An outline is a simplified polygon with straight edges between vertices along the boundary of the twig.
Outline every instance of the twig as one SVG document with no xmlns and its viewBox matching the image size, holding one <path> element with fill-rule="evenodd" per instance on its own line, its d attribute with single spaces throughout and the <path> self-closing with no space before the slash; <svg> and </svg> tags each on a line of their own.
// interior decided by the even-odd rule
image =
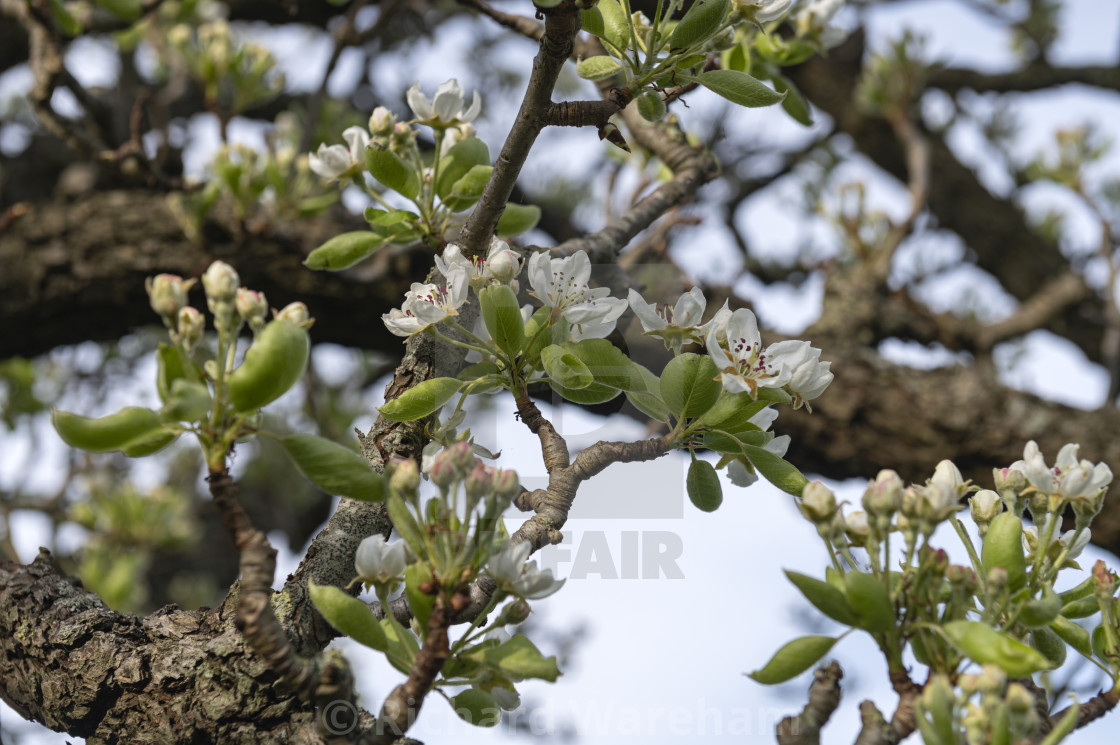
<svg viewBox="0 0 1120 745">
<path fill-rule="evenodd" d="M 814 673 L 814 680 L 809 689 L 808 701 L 799 715 L 784 718 L 776 727 L 776 739 L 780 745 L 820 745 L 820 732 L 838 706 L 842 694 L 840 682 L 843 676 L 843 672 L 838 662 L 832 661 L 829 665 L 818 667 Z"/>
<path fill-rule="evenodd" d="M 547 11 L 544 31 L 521 106 L 497 160 L 490 178 L 477 205 L 464 226 L 457 241 L 467 257 L 484 255 L 488 244 L 534 142 L 547 122 L 546 117 L 551 105 L 551 95 L 560 71 L 572 52 L 575 37 L 581 27 L 578 9 L 571 3 L 566 2 Z"/>
<path fill-rule="evenodd" d="M 545 26 L 531 18 L 507 13 L 497 10 L 482 0 L 458 0 L 460 4 L 477 10 L 499 24 L 535 41 L 539 41 L 545 32 Z"/>
</svg>

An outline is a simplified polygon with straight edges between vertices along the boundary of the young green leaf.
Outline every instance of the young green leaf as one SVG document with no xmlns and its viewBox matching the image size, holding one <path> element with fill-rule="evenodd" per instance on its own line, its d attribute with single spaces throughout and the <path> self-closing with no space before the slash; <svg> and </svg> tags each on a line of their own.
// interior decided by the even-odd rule
<svg viewBox="0 0 1120 745">
<path fill-rule="evenodd" d="M 550 384 L 553 390 L 570 402 L 585 405 L 592 405 L 607 402 L 617 397 L 620 393 L 619 389 L 597 383 L 593 383 L 583 388 L 568 388 L 552 380 Z"/>
<path fill-rule="evenodd" d="M 365 603 L 334 586 L 317 585 L 314 581 L 309 581 L 308 588 L 312 602 L 323 617 L 339 632 L 370 648 L 380 651 L 386 651 L 389 647 L 387 637 L 379 621 Z"/>
<path fill-rule="evenodd" d="M 838 589 L 828 582 L 795 572 L 786 569 L 785 575 L 801 592 L 811 604 L 828 617 L 840 623 L 851 626 L 856 625 L 857 619 L 843 591 Z"/>
<path fill-rule="evenodd" d="M 551 345 L 542 349 L 541 358 L 545 370 L 553 381 L 564 388 L 575 389 L 586 388 L 594 382 L 594 377 L 589 369 L 579 358 L 559 345 Z"/>
<path fill-rule="evenodd" d="M 1086 658 L 1092 658 L 1092 649 L 1090 635 L 1086 629 L 1059 615 L 1051 624 L 1050 628 L 1065 642 Z"/>
<path fill-rule="evenodd" d="M 293 434 L 282 439 L 281 443 L 299 470 L 320 488 L 327 493 L 367 502 L 383 502 L 383 478 L 372 470 L 368 462 L 354 451 L 324 438 L 308 434 Z"/>
<path fill-rule="evenodd" d="M 555 657 L 545 658 L 526 636 L 518 634 L 496 647 L 484 647 L 465 653 L 465 657 L 475 659 L 490 667 L 494 668 L 513 680 L 533 678 L 554 682 L 560 674 Z"/>
<path fill-rule="evenodd" d="M 734 70 L 711 70 L 700 73 L 697 77 L 687 76 L 688 80 L 693 80 L 724 98 L 743 107 L 765 107 L 781 102 L 786 95 L 777 92 L 751 76 Z"/>
<path fill-rule="evenodd" d="M 390 490 L 386 499 L 386 505 L 389 516 L 394 528 L 416 556 L 422 557 L 426 555 L 426 548 L 420 526 L 415 517 L 398 492 Z"/>
<path fill-rule="evenodd" d="M 241 365 L 234 370 L 228 379 L 228 390 L 231 402 L 237 412 L 251 411 L 267 405 L 288 391 L 303 375 L 309 358 L 310 344 L 307 331 L 302 327 L 290 321 L 280 319 L 269 322 L 256 336 Z"/>
<path fill-rule="evenodd" d="M 640 411 L 655 420 L 668 423 L 670 416 L 669 408 L 661 398 L 660 381 L 652 372 L 637 363 L 632 363 L 642 379 L 644 391 L 627 391 L 626 395 L 629 401 Z"/>
<path fill-rule="evenodd" d="M 723 499 L 722 490 L 717 472 L 713 466 L 706 461 L 693 458 L 688 471 L 686 481 L 688 494 L 693 504 L 703 512 L 714 512 L 721 504 Z"/>
<path fill-rule="evenodd" d="M 161 429 L 162 420 L 157 412 L 142 407 L 127 407 L 115 413 L 101 418 L 89 418 L 56 409 L 51 412 L 52 424 L 63 440 L 70 446 L 93 452 L 107 452 L 119 450 L 146 438 Z"/>
<path fill-rule="evenodd" d="M 495 284 L 482 289 L 478 294 L 484 323 L 493 340 L 511 359 L 520 353 L 524 340 L 524 324 L 516 296 L 509 286 L 502 284 Z"/>
<path fill-rule="evenodd" d="M 652 122 L 658 122 L 665 116 L 667 109 L 665 104 L 660 94 L 655 91 L 645 91 L 636 98 L 636 103 L 639 114 L 647 121 Z"/>
<path fill-rule="evenodd" d="M 454 184 L 476 166 L 487 166 L 491 165 L 488 147 L 483 141 L 476 137 L 469 137 L 458 142 L 448 150 L 446 155 L 440 160 L 439 171 L 435 186 L 437 195 L 441 200 L 447 197 L 452 191 Z"/>
<path fill-rule="evenodd" d="M 381 619 L 381 625 L 387 640 L 387 646 L 386 655 L 389 662 L 399 671 L 406 675 L 410 673 L 412 664 L 419 650 L 419 645 L 415 637 L 406 629 L 399 633 L 397 628 L 388 617 Z"/>
<path fill-rule="evenodd" d="M 940 627 L 947 639 L 962 653 L 979 664 L 993 664 L 1003 669 L 1010 677 L 1025 677 L 1037 672 L 1051 668 L 1051 664 L 1040 652 L 983 622 L 961 620 L 945 623 Z"/>
<path fill-rule="evenodd" d="M 779 74 L 773 74 L 771 79 L 777 92 L 785 95 L 782 104 L 783 109 L 796 121 L 805 126 L 811 126 L 813 122 L 809 105 L 795 85 L 787 78 Z"/>
<path fill-rule="evenodd" d="M 185 378 L 178 378 L 172 382 L 170 393 L 160 413 L 161 417 L 168 422 L 180 421 L 187 422 L 194 422 L 203 419 L 211 408 L 212 400 L 208 386 L 202 383 L 189 380 Z"/>
<path fill-rule="evenodd" d="M 604 19 L 597 6 L 580 12 L 582 29 L 590 34 L 603 38 L 605 33 L 604 28 Z"/>
<path fill-rule="evenodd" d="M 336 271 L 348 268 L 371 255 L 384 245 L 384 237 L 368 230 L 363 230 L 344 233 L 333 237 L 311 252 L 303 262 L 309 269 Z"/>
<path fill-rule="evenodd" d="M 171 388 L 175 381 L 182 379 L 198 382 L 202 381 L 196 368 L 179 347 L 160 343 L 157 350 L 157 388 L 161 401 L 166 403 L 171 395 Z"/>
<path fill-rule="evenodd" d="M 433 576 L 431 570 L 425 562 L 418 562 L 408 566 L 405 571 L 405 586 L 409 607 L 419 627 L 422 631 L 422 637 L 426 635 L 428 624 L 428 619 L 434 606 L 435 595 L 425 593 L 420 590 L 420 585 L 433 580 Z"/>
<path fill-rule="evenodd" d="M 491 694 L 478 688 L 468 688 L 450 699 L 450 703 L 458 716 L 465 721 L 476 726 L 489 727 L 497 725 L 501 718 L 501 711 L 494 698 Z"/>
<path fill-rule="evenodd" d="M 183 430 L 177 426 L 166 425 L 137 440 L 134 440 L 120 449 L 121 453 L 127 457 L 134 458 L 145 457 L 160 451 L 171 444 L 181 435 Z"/>
<path fill-rule="evenodd" d="M 794 466 L 780 457 L 760 447 L 744 443 L 743 448 L 754 467 L 771 483 L 784 491 L 795 496 L 800 496 L 805 486 L 809 483 L 807 478 Z"/>
<path fill-rule="evenodd" d="M 757 682 L 766 685 L 773 685 L 785 682 L 805 671 L 824 657 L 838 640 L 838 638 L 823 636 L 805 636 L 791 641 L 778 650 L 762 669 L 749 673 L 748 676 Z"/>
<path fill-rule="evenodd" d="M 635 363 L 607 339 L 585 339 L 578 342 L 566 342 L 563 346 L 565 350 L 570 352 L 586 365 L 594 377 L 595 382 L 626 391 L 635 390 L 645 390 L 645 383 Z"/>
<path fill-rule="evenodd" d="M 594 81 L 602 80 L 618 74 L 622 69 L 622 65 L 614 58 L 607 56 L 594 56 L 579 61 L 577 65 L 577 74 L 582 78 Z"/>
<path fill-rule="evenodd" d="M 858 627 L 872 633 L 887 633 L 895 624 L 895 612 L 886 587 L 880 579 L 871 574 L 857 571 L 845 573 L 846 596 L 848 604 L 856 617 Z"/>
<path fill-rule="evenodd" d="M 678 418 L 696 417 L 701 415 L 714 405 L 722 389 L 721 383 L 714 378 L 720 373 L 709 356 L 685 353 L 676 357 L 667 364 L 660 378 L 660 384 L 662 395 L 671 412 Z"/>
<path fill-rule="evenodd" d="M 424 381 L 407 390 L 395 399 L 386 402 L 380 409 L 381 415 L 392 421 L 412 421 L 429 415 L 447 403 L 458 391 L 462 385 L 461 381 L 447 377 L 440 377 Z"/>
<path fill-rule="evenodd" d="M 419 194 L 420 182 L 417 170 L 390 150 L 371 145 L 366 150 L 365 157 L 367 169 L 378 182 L 410 199 L 414 199 Z"/>
<path fill-rule="evenodd" d="M 496 228 L 497 235 L 507 237 L 515 236 L 533 229 L 539 221 L 541 216 L 540 206 L 532 205 L 523 205 L 507 202 Z"/>
<path fill-rule="evenodd" d="M 768 402 L 753 400 L 749 392 L 745 391 L 722 396 L 717 402 L 700 417 L 699 421 L 706 426 L 731 432 L 749 424 L 749 420 L 769 404 Z"/>
<path fill-rule="evenodd" d="M 612 53 L 616 50 L 620 52 L 628 48 L 630 44 L 630 20 L 622 6 L 617 0 L 602 0 L 597 4 L 603 23 L 602 34 L 596 34 L 615 48 L 608 47 L 607 51 Z"/>
<path fill-rule="evenodd" d="M 720 31 L 725 16 L 730 5 L 730 0 L 696 0 L 674 29 L 669 42 L 670 51 L 676 52 L 697 47 Z"/>
<path fill-rule="evenodd" d="M 468 209 L 476 203 L 482 194 L 493 170 L 491 165 L 479 165 L 473 167 L 453 184 L 450 194 L 443 200 L 445 205 L 454 212 L 458 212 Z"/>
<path fill-rule="evenodd" d="M 1021 518 L 1011 512 L 1005 511 L 996 516 L 991 522 L 984 538 L 981 550 L 981 558 L 984 569 L 988 571 L 996 567 L 1002 567 L 1007 571 L 1010 589 L 1017 590 L 1026 584 L 1026 562 L 1022 546 L 1023 527 Z"/>
</svg>

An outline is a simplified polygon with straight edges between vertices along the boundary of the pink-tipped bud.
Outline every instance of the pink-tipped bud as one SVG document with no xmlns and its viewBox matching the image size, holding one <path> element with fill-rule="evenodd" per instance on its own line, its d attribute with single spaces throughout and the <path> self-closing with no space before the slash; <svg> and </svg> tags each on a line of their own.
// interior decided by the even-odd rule
<svg viewBox="0 0 1120 745">
<path fill-rule="evenodd" d="M 394 458 L 390 464 L 391 471 L 390 482 L 390 489 L 407 494 L 415 493 L 419 488 L 421 481 L 420 473 L 414 461 L 410 459 Z"/>
<path fill-rule="evenodd" d="M 177 322 L 177 335 L 180 342 L 188 349 L 192 348 L 202 336 L 205 324 L 205 319 L 202 313 L 192 306 L 186 306 L 179 310 Z"/>
<path fill-rule="evenodd" d="M 202 282 L 208 299 L 211 303 L 224 302 L 232 303 L 235 299 L 240 283 L 240 279 L 237 272 L 227 263 L 220 261 L 214 261 L 202 276 Z"/>
<path fill-rule="evenodd" d="M 493 469 L 483 465 L 479 461 L 466 477 L 464 485 L 468 496 L 475 499 L 479 499 L 488 494 L 493 490 Z"/>
<path fill-rule="evenodd" d="M 432 466 L 429 476 L 433 483 L 442 488 L 449 488 L 459 477 L 457 470 L 453 464 L 446 451 L 436 457 Z"/>
<path fill-rule="evenodd" d="M 237 291 L 234 305 L 237 312 L 242 319 L 247 322 L 254 331 L 262 326 L 268 312 L 268 305 L 264 294 L 241 286 Z"/>
<path fill-rule="evenodd" d="M 473 469 L 477 459 L 475 457 L 473 449 L 470 443 L 465 441 L 461 441 L 453 444 L 445 451 L 451 462 L 460 475 L 464 476 Z"/>
<path fill-rule="evenodd" d="M 494 478 L 494 491 L 500 497 L 507 499 L 512 499 L 518 496 L 522 490 L 518 474 L 512 470 L 498 470 Z"/>
</svg>

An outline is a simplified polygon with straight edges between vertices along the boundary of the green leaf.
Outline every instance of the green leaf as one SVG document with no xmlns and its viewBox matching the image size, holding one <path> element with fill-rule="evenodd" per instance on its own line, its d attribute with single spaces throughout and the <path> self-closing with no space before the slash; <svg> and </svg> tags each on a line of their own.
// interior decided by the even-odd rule
<svg viewBox="0 0 1120 745">
<path fill-rule="evenodd" d="M 307 330 L 294 323 L 280 318 L 270 322 L 257 334 L 241 365 L 234 370 L 228 379 L 228 391 L 231 402 L 237 412 L 251 411 L 267 405 L 291 389 L 304 373 L 309 358 L 310 344 Z"/>
<path fill-rule="evenodd" d="M 364 230 L 344 233 L 330 239 L 310 253 L 304 261 L 304 265 L 313 270 L 322 270 L 337 271 L 348 268 L 371 255 L 384 245 L 384 238 L 371 231 Z"/>
<path fill-rule="evenodd" d="M 800 496 L 805 486 L 809 483 L 807 478 L 794 466 L 780 457 L 760 447 L 744 444 L 744 450 L 751 462 L 759 472 L 771 483 L 791 495 Z"/>
<path fill-rule="evenodd" d="M 424 636 L 426 636 L 429 617 L 435 602 L 435 595 L 422 593 L 419 589 L 420 584 L 434 580 L 430 567 L 425 562 L 418 562 L 408 566 L 405 571 L 405 580 L 406 594 L 411 612 Z"/>
<path fill-rule="evenodd" d="M 515 236 L 533 229 L 539 221 L 541 216 L 541 208 L 535 205 L 523 205 L 507 202 L 496 228 L 497 235 L 508 237 Z"/>
<path fill-rule="evenodd" d="M 792 396 L 782 388 L 760 387 L 757 391 L 758 400 L 773 403 L 792 403 Z"/>
<path fill-rule="evenodd" d="M 121 19 L 130 23 L 138 20 L 143 10 L 141 0 L 96 0 L 96 4 Z"/>
<path fill-rule="evenodd" d="M 550 345 L 542 350 L 541 357 L 544 368 L 552 380 L 564 388 L 577 389 L 586 388 L 594 382 L 594 377 L 586 365 L 576 356 L 559 345 Z"/>
<path fill-rule="evenodd" d="M 723 500 L 722 490 L 717 472 L 713 466 L 706 461 L 693 457 L 686 479 L 687 490 L 691 501 L 700 510 L 706 512 L 713 512 L 720 506 Z"/>
<path fill-rule="evenodd" d="M 107 452 L 121 450 L 148 437 L 161 428 L 162 420 L 157 412 L 142 407 L 127 407 L 115 413 L 101 418 L 89 418 L 56 409 L 51 412 L 52 424 L 63 440 L 71 446 L 92 452 Z"/>
<path fill-rule="evenodd" d="M 564 349 L 575 355 L 591 372 L 596 382 L 625 391 L 645 391 L 645 382 L 635 363 L 607 339 L 585 339 L 578 342 L 567 342 L 563 344 Z"/>
<path fill-rule="evenodd" d="M 159 415 L 167 422 L 181 421 L 188 422 L 195 422 L 203 419 L 210 410 L 212 404 L 212 400 L 208 386 L 202 383 L 189 380 L 185 378 L 178 378 L 172 382 L 170 393 Z"/>
<path fill-rule="evenodd" d="M 645 91 L 636 98 L 636 103 L 639 114 L 647 121 L 652 122 L 658 122 L 665 116 L 667 109 L 665 104 L 660 94 L 655 91 Z"/>
<path fill-rule="evenodd" d="M 791 641 L 778 650 L 763 668 L 747 675 L 757 682 L 766 685 L 772 685 L 785 682 L 805 671 L 822 659 L 833 647 L 838 638 L 823 636 L 805 636 Z"/>
<path fill-rule="evenodd" d="M 450 400 L 462 385 L 461 381 L 448 377 L 439 377 L 424 381 L 407 390 L 395 399 L 386 402 L 380 409 L 381 415 L 392 421 L 413 421 L 431 414 Z"/>
<path fill-rule="evenodd" d="M 773 74 L 771 79 L 777 92 L 786 95 L 781 104 L 784 110 L 796 121 L 805 126 L 811 126 L 813 122 L 810 107 L 798 89 L 791 80 L 779 74 Z"/>
<path fill-rule="evenodd" d="M 616 0 L 600 0 L 597 7 L 603 22 L 602 33 L 597 33 L 598 36 L 608 42 L 619 52 L 625 50 L 630 44 L 630 19 L 620 3 Z M 608 48 L 609 52 L 614 51 Z"/>
<path fill-rule="evenodd" d="M 497 725 L 501 718 L 501 711 L 494 698 L 491 694 L 478 688 L 471 688 L 463 691 L 450 699 L 450 703 L 458 716 L 465 721 L 476 726 L 489 727 Z"/>
<path fill-rule="evenodd" d="M 670 416 L 668 407 L 661 398 L 660 381 L 650 370 L 634 362 L 634 367 L 641 376 L 644 388 L 644 392 L 632 391 L 627 391 L 626 395 L 630 402 L 640 411 L 655 420 L 668 423 Z"/>
<path fill-rule="evenodd" d="M 536 369 L 541 369 L 540 360 L 541 351 L 552 343 L 561 344 L 567 341 L 569 334 L 568 323 L 562 316 L 552 322 L 552 307 L 544 306 L 536 311 L 525 324 L 524 332 L 527 343 L 524 357 L 526 361 Z"/>
<path fill-rule="evenodd" d="M 561 395 L 565 399 L 574 403 L 585 405 L 592 405 L 606 402 L 612 400 L 620 394 L 620 390 L 615 388 L 598 383 L 594 383 L 583 388 L 568 388 L 554 381 L 550 383 L 553 390 Z"/>
<path fill-rule="evenodd" d="M 721 55 L 721 67 L 724 69 L 729 69 L 744 73 L 749 74 L 751 70 L 751 58 L 749 37 L 745 36 L 739 42 L 729 49 L 723 51 Z"/>
<path fill-rule="evenodd" d="M 1025 677 L 1037 672 L 1051 668 L 1051 664 L 1040 652 L 1002 632 L 997 631 L 985 623 L 972 621 L 960 620 L 946 623 L 940 627 L 946 637 L 955 648 L 978 664 L 991 664 L 999 666 L 1011 677 Z"/>
<path fill-rule="evenodd" d="M 390 489 L 386 501 L 386 505 L 389 516 L 394 528 L 416 556 L 425 557 L 427 553 L 420 526 L 412 512 L 408 507 L 399 493 Z"/>
<path fill-rule="evenodd" d="M 582 78 L 594 81 L 602 80 L 618 74 L 623 69 L 621 63 L 612 57 L 606 56 L 594 56 L 579 61 L 577 65 L 577 74 Z"/>
<path fill-rule="evenodd" d="M 61 0 L 51 0 L 51 7 L 52 13 L 59 30 L 65 35 L 73 37 L 81 34 L 84 28 L 69 11 Z"/>
<path fill-rule="evenodd" d="M 317 610 L 339 632 L 370 648 L 380 651 L 386 651 L 389 645 L 386 635 L 380 623 L 366 604 L 337 587 L 318 585 L 313 581 L 309 581 L 308 586 L 310 597 Z"/>
<path fill-rule="evenodd" d="M 876 577 L 871 574 L 857 571 L 851 571 L 844 575 L 847 601 L 857 619 L 856 626 L 872 633 L 886 633 L 893 628 L 895 621 L 895 611 L 886 586 Z"/>
<path fill-rule="evenodd" d="M 604 37 L 604 19 L 597 6 L 580 12 L 582 29 L 595 36 L 602 38 Z"/>
<path fill-rule="evenodd" d="M 508 285 L 496 284 L 484 288 L 478 293 L 484 322 L 495 344 L 512 359 L 519 354 L 524 343 L 524 324 L 516 295 Z"/>
<path fill-rule="evenodd" d="M 674 29 L 669 42 L 670 50 L 674 52 L 696 48 L 720 31 L 731 0 L 696 0 Z"/>
<path fill-rule="evenodd" d="M 518 634 L 496 647 L 484 647 L 467 652 L 462 656 L 473 659 L 498 670 L 512 680 L 535 678 L 555 682 L 560 673 L 554 656 L 545 658 L 526 636 Z"/>
<path fill-rule="evenodd" d="M 410 673 L 412 664 L 419 649 L 419 645 L 415 637 L 406 629 L 402 633 L 398 633 L 398 629 L 388 617 L 381 619 L 381 626 L 387 640 L 387 658 L 394 668 L 406 675 Z"/>
<path fill-rule="evenodd" d="M 744 107 L 766 107 L 780 102 L 785 98 L 784 94 L 778 93 L 750 75 L 733 70 L 713 70 L 700 73 L 698 76 L 685 76 L 690 80 L 697 82 L 724 98 Z"/>
<path fill-rule="evenodd" d="M 489 151 L 487 145 L 477 137 L 469 137 L 458 142 L 448 150 L 446 155 L 439 162 L 439 172 L 435 186 L 437 195 L 442 199 L 446 198 L 452 191 L 454 184 L 476 166 L 487 166 L 491 164 Z"/>
<path fill-rule="evenodd" d="M 393 152 L 375 145 L 370 145 L 366 150 L 365 157 L 367 169 L 375 179 L 387 187 L 396 191 L 409 199 L 415 199 L 419 193 L 420 180 L 415 168 L 410 165 Z"/>
<path fill-rule="evenodd" d="M 131 458 L 145 457 L 160 451 L 167 447 L 179 437 L 183 430 L 176 426 L 165 426 L 137 440 L 132 441 L 121 449 L 122 454 Z"/>
<path fill-rule="evenodd" d="M 699 418 L 699 422 L 706 426 L 731 432 L 739 428 L 749 424 L 749 420 L 769 404 L 765 401 L 758 401 L 751 398 L 750 393 L 746 391 L 724 395 L 718 399 L 716 403 Z"/>
<path fill-rule="evenodd" d="M 996 516 L 990 523 L 981 548 L 981 557 L 984 570 L 989 571 L 996 567 L 1003 567 L 1008 574 L 1010 588 L 1015 591 L 1024 586 L 1027 580 L 1026 571 L 1026 562 L 1023 549 L 1023 527 L 1021 518 L 1017 515 L 1005 511 Z"/>
<path fill-rule="evenodd" d="M 188 359 L 180 348 L 160 342 L 157 349 L 157 388 L 161 401 L 166 403 L 171 395 L 172 385 L 178 380 L 183 379 L 198 382 L 202 381 L 193 363 Z"/>
<path fill-rule="evenodd" d="M 1061 616 L 1060 616 L 1051 623 L 1050 628 L 1065 642 L 1086 658 L 1092 658 L 1092 651 L 1090 635 L 1086 629 Z"/>
<path fill-rule="evenodd" d="M 365 502 L 379 502 L 384 500 L 383 477 L 372 470 L 368 461 L 353 451 L 332 441 L 311 434 L 295 434 L 282 438 L 280 442 L 299 470 L 325 492 Z"/>
<path fill-rule="evenodd" d="M 857 623 L 856 616 L 848 602 L 844 592 L 825 581 L 792 571 L 786 569 L 785 574 L 815 608 L 828 617 L 844 625 L 853 626 Z"/>
<path fill-rule="evenodd" d="M 453 184 L 451 192 L 443 201 L 448 208 L 455 212 L 466 210 L 475 204 L 481 196 L 493 170 L 491 165 L 479 165 L 473 167 L 464 175 Z"/>
<path fill-rule="evenodd" d="M 660 378 L 660 384 L 662 395 L 671 412 L 678 418 L 697 417 L 706 412 L 717 400 L 722 389 L 722 384 L 714 378 L 720 373 L 709 356 L 685 353 L 676 357 L 667 364 Z"/>
</svg>

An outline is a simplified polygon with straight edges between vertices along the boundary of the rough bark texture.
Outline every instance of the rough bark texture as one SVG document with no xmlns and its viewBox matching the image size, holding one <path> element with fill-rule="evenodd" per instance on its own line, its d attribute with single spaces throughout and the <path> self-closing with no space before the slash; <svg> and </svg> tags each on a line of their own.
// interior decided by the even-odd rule
<svg viewBox="0 0 1120 745">
<path fill-rule="evenodd" d="M 0 674 L 4 700 L 21 715 L 85 739 L 92 745 L 125 741 L 139 743 L 198 742 L 245 743 L 319 743 L 313 729 L 314 713 L 304 710 L 280 685 L 263 660 L 247 654 L 240 633 L 233 624 L 232 606 L 193 612 L 169 606 L 145 618 L 116 613 L 60 573 L 45 550 L 31 565 L 0 564 Z"/>
</svg>

